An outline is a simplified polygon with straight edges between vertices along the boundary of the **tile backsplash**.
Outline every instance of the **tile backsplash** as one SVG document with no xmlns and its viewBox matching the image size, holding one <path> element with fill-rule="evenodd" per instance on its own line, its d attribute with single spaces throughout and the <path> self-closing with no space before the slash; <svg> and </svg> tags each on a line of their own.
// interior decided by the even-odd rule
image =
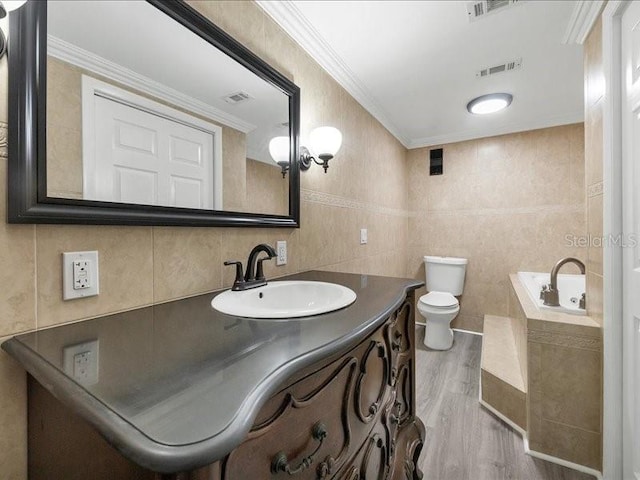
<svg viewBox="0 0 640 480">
<path fill-rule="evenodd" d="M 305 144 L 312 129 L 325 124 L 340 128 L 345 141 L 326 174 L 317 165 L 301 174 L 301 229 L 290 229 L 8 225 L 5 219 L 7 171 L 6 132 L 7 123 L 7 59 L 0 59 L 0 293 L 0 341 L 17 333 L 200 294 L 232 285 L 234 270 L 223 266 L 223 260 L 245 260 L 254 244 L 288 241 L 288 265 L 265 264 L 267 276 L 272 278 L 310 269 L 315 269 L 424 278 L 423 254 L 467 256 L 470 260 L 466 288 L 457 327 L 479 330 L 483 313 L 506 314 L 508 291 L 508 273 L 523 269 L 547 271 L 560 256 L 575 255 L 586 260 L 585 252 L 566 246 L 565 234 L 585 235 L 584 139 L 582 125 L 572 125 L 448 145 L 444 145 L 444 176 L 428 177 L 428 149 L 407 150 L 252 1 L 188 1 L 191 5 L 301 87 L 301 145 Z M 26 390 L 24 370 L 0 351 L 0 470 L 7 479 L 26 479 Z M 61 252 L 80 250 L 100 251 L 100 296 L 68 302 L 62 302 Z M 368 228 L 368 244 L 360 245 L 360 228 Z M 256 199 L 238 198 L 236 204 L 255 203 Z"/>
<path fill-rule="evenodd" d="M 483 314 L 507 315 L 510 273 L 521 271 L 549 272 L 558 259 L 573 255 L 587 262 L 587 249 L 572 245 L 574 237 L 581 238 L 585 235 L 584 141 L 583 124 L 575 124 L 444 145 L 444 174 L 436 176 L 429 176 L 429 147 L 408 151 L 409 187 L 409 220 L 408 275 L 424 280 L 423 255 L 459 256 L 469 259 L 464 293 L 461 298 L 461 312 L 452 325 L 467 330 L 482 331 Z"/>
<path fill-rule="evenodd" d="M 265 264 L 267 277 L 275 277 L 315 268 L 400 276 L 405 276 L 407 235 L 407 176 L 405 167 L 406 149 L 357 103 L 253 2 L 191 2 L 193 6 L 295 82 L 301 89 L 302 144 L 312 129 L 323 124 L 333 125 L 342 130 L 345 141 L 326 174 L 316 165 L 302 175 L 301 229 L 210 228 L 19 225 L 6 225 L 6 198 L 7 58 L 0 61 L 0 226 L 0 337 L 63 323 L 185 297 L 230 286 L 234 276 L 232 269 L 223 266 L 223 261 L 229 259 L 245 260 L 251 248 L 258 243 L 287 240 L 290 261 L 283 268 Z M 26 479 L 26 456 L 25 375 L 21 368 L 4 353 L 0 353 L 0 470 L 7 479 Z M 99 250 L 101 295 L 64 303 L 61 287 L 61 252 L 78 250 Z M 369 228 L 369 244 L 361 246 L 359 242 L 359 228 Z"/>
</svg>

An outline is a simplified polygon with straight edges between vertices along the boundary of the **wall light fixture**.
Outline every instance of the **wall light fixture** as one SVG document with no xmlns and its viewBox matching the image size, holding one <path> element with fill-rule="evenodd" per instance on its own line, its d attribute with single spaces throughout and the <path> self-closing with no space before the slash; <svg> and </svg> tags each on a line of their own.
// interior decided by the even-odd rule
<svg viewBox="0 0 640 480">
<path fill-rule="evenodd" d="M 328 163 L 335 155 L 341 147 L 342 139 L 342 135 L 340 131 L 333 127 L 325 126 L 314 129 L 309 135 L 310 148 L 300 146 L 300 170 L 308 170 L 313 162 L 323 167 L 326 174 L 328 167 Z M 281 167 L 281 171 L 283 179 L 290 167 L 290 139 L 286 136 L 278 136 L 271 139 L 269 146 L 269 152 L 273 160 Z M 310 152 L 316 152 L 315 156 Z"/>
<path fill-rule="evenodd" d="M 300 170 L 309 170 L 312 161 L 317 164 L 323 167 L 326 174 L 328 167 L 328 163 L 335 155 L 341 147 L 342 139 L 342 135 L 340 131 L 334 127 L 325 126 L 314 129 L 309 135 L 310 149 L 303 146 L 300 147 Z M 317 158 L 310 153 L 315 151 Z"/>
<path fill-rule="evenodd" d="M 284 179 L 290 167 L 290 140 L 288 136 L 277 136 L 272 139 L 269 144 L 269 152 L 274 161 L 281 167 L 281 172 Z"/>
<path fill-rule="evenodd" d="M 5 18 L 8 12 L 10 12 L 19 8 L 26 3 L 27 0 L 2 0 L 0 3 L 0 19 Z M 7 48 L 7 42 L 6 37 L 4 33 L 0 27 L 0 58 L 2 58 L 6 52 Z"/>
</svg>

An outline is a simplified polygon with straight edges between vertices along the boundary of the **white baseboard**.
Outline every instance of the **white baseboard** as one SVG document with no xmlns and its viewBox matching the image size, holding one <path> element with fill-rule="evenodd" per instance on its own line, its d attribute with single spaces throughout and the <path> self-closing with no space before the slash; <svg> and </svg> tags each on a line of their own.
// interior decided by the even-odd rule
<svg viewBox="0 0 640 480">
<path fill-rule="evenodd" d="M 523 439 L 524 450 L 528 455 L 575 470 L 594 476 L 598 480 L 602 480 L 602 473 L 598 471 L 582 465 L 571 462 L 529 449 L 528 437 L 524 436 Z"/>
<path fill-rule="evenodd" d="M 472 331 L 456 328 L 452 328 L 453 331 L 457 331 L 457 332 L 470 334 L 474 335 L 483 336 L 483 333 L 479 332 Z M 420 326 L 425 327 L 427 323 L 423 322 L 417 322 L 416 320 L 415 324 L 416 326 Z"/>
<path fill-rule="evenodd" d="M 480 374 L 479 387 L 479 402 L 482 406 L 508 425 L 518 433 L 520 434 L 523 439 L 526 438 L 526 431 L 521 427 L 487 403 L 482 399 L 482 377 Z"/>
<path fill-rule="evenodd" d="M 459 332 L 464 333 L 481 336 L 483 336 L 483 332 L 479 332 L 467 330 L 456 328 L 452 328 L 452 330 Z"/>
<path fill-rule="evenodd" d="M 598 471 L 582 465 L 571 462 L 539 452 L 530 449 L 527 434 L 527 432 L 493 407 L 482 400 L 482 384 L 480 378 L 479 402 L 483 407 L 508 425 L 522 437 L 524 452 L 528 455 L 584 473 L 594 476 L 598 480 L 602 480 L 602 473 Z"/>
<path fill-rule="evenodd" d="M 481 399 L 479 399 L 480 404 L 494 415 L 507 424 L 523 438 L 523 441 L 526 437 L 526 431 L 516 424 L 511 420 L 507 417 Z"/>
</svg>

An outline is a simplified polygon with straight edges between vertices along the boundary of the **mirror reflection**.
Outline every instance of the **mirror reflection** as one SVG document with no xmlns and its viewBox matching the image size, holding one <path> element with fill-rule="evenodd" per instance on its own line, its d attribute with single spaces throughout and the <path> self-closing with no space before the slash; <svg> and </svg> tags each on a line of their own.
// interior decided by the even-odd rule
<svg viewBox="0 0 640 480">
<path fill-rule="evenodd" d="M 288 215 L 289 177 L 284 178 L 269 151 L 271 138 L 289 135 L 289 99 L 287 95 L 145 1 L 71 1 L 47 2 L 47 193 L 52 197 L 283 215 Z"/>
</svg>

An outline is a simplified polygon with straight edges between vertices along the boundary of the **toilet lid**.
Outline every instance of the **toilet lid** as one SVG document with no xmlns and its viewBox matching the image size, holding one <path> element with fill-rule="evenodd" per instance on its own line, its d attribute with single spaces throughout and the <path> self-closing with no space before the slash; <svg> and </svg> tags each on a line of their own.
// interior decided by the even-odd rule
<svg viewBox="0 0 640 480">
<path fill-rule="evenodd" d="M 449 307 L 458 305 L 458 300 L 451 294 L 447 292 L 442 292 L 432 291 L 421 297 L 420 298 L 420 302 L 431 306 L 438 307 Z"/>
</svg>

